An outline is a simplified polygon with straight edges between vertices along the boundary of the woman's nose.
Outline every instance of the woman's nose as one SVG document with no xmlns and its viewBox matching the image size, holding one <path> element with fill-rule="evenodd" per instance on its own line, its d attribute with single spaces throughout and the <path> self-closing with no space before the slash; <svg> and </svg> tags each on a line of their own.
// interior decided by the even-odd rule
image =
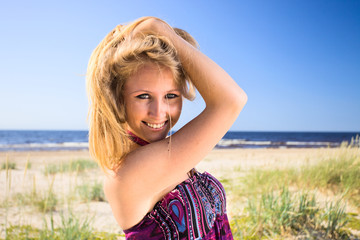
<svg viewBox="0 0 360 240">
<path fill-rule="evenodd" d="M 150 103 L 149 113 L 151 116 L 161 120 L 163 120 L 162 118 L 166 117 L 168 110 L 168 105 L 164 100 L 160 99 L 155 99 Z"/>
</svg>

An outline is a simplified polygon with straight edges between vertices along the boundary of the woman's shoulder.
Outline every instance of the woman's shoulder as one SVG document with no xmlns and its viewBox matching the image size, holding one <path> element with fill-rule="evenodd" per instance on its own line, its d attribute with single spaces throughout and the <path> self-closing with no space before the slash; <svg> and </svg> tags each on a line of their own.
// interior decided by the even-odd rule
<svg viewBox="0 0 360 240">
<path fill-rule="evenodd" d="M 120 177 L 114 173 L 106 176 L 104 183 L 104 192 L 107 199 L 112 209 L 115 218 L 118 223 L 122 229 L 126 229 L 131 226 L 132 226 L 145 216 L 148 211 L 148 208 L 147 197 L 141 195 L 141 192 L 134 193 L 132 188 L 123 182 Z"/>
<path fill-rule="evenodd" d="M 120 182 L 116 175 L 115 173 L 116 172 L 110 171 L 105 174 L 104 187 L 105 195 L 108 191 L 110 193 L 114 190 L 121 190 L 117 188 L 121 185 L 121 180 Z"/>
<path fill-rule="evenodd" d="M 104 182 L 104 192 L 109 201 L 109 202 L 113 200 L 120 201 L 127 201 L 125 200 L 129 199 L 132 201 L 136 201 L 135 197 L 141 197 L 141 193 L 137 192 L 134 191 L 134 189 L 127 179 L 121 176 L 121 175 L 122 174 L 117 171 L 112 171 L 107 174 L 106 175 Z"/>
<path fill-rule="evenodd" d="M 109 171 L 105 176 L 104 185 L 103 187 L 105 195 L 109 203 L 112 205 L 114 203 L 123 201 L 122 200 L 124 195 L 122 193 L 127 190 L 125 189 L 124 188 L 120 178 L 117 176 L 115 172 L 111 171 L 112 172 Z"/>
</svg>

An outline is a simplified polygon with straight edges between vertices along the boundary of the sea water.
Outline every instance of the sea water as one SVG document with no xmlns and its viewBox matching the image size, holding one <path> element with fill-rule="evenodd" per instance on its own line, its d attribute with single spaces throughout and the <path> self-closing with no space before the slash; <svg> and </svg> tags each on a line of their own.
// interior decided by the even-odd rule
<svg viewBox="0 0 360 240">
<path fill-rule="evenodd" d="M 271 132 L 249 131 L 228 131 L 215 147 L 217 148 L 303 148 L 338 147 L 345 142 L 350 143 L 360 132 Z M 0 130 L 0 151 L 39 151 L 72 150 L 88 150 L 88 131 L 61 131 L 17 130 Z"/>
</svg>

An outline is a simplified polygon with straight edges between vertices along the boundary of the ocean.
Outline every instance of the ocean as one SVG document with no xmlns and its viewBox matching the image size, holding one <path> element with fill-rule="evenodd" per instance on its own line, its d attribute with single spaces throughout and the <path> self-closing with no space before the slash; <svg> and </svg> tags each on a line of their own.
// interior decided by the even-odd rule
<svg viewBox="0 0 360 240">
<path fill-rule="evenodd" d="M 359 138 L 360 132 L 273 132 L 229 131 L 217 144 L 216 148 L 314 148 L 329 147 L 331 148 L 338 147 L 344 142 L 350 143 L 353 139 L 357 139 L 357 144 L 359 147 Z M 0 151 L 45 151 L 68 150 L 88 150 L 88 131 L 56 131 L 12 130 L 0 130 Z"/>
</svg>

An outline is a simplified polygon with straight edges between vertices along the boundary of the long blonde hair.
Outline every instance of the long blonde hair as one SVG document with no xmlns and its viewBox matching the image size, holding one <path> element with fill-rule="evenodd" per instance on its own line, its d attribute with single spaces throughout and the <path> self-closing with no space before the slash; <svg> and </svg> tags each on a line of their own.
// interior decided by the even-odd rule
<svg viewBox="0 0 360 240">
<path fill-rule="evenodd" d="M 170 41 L 166 37 L 157 35 L 153 33 L 145 33 L 134 36 L 131 34 L 137 25 L 150 17 L 144 17 L 133 22 L 127 25 L 118 25 L 103 39 L 93 52 L 88 63 L 87 76 L 87 90 L 89 102 L 89 110 L 88 114 L 89 126 L 89 148 L 91 156 L 95 159 L 104 171 L 119 166 L 126 155 L 130 150 L 130 142 L 126 129 L 126 118 L 124 102 L 122 94 L 124 85 L 127 79 L 141 67 L 147 63 L 154 63 L 162 67 L 167 67 L 172 71 L 175 81 L 181 87 L 184 97 L 191 100 L 195 97 L 195 89 L 191 81 L 184 70 L 178 57 L 176 50 Z M 197 44 L 192 36 L 183 30 L 177 28 L 173 28 L 176 33 L 197 48 Z"/>
</svg>

